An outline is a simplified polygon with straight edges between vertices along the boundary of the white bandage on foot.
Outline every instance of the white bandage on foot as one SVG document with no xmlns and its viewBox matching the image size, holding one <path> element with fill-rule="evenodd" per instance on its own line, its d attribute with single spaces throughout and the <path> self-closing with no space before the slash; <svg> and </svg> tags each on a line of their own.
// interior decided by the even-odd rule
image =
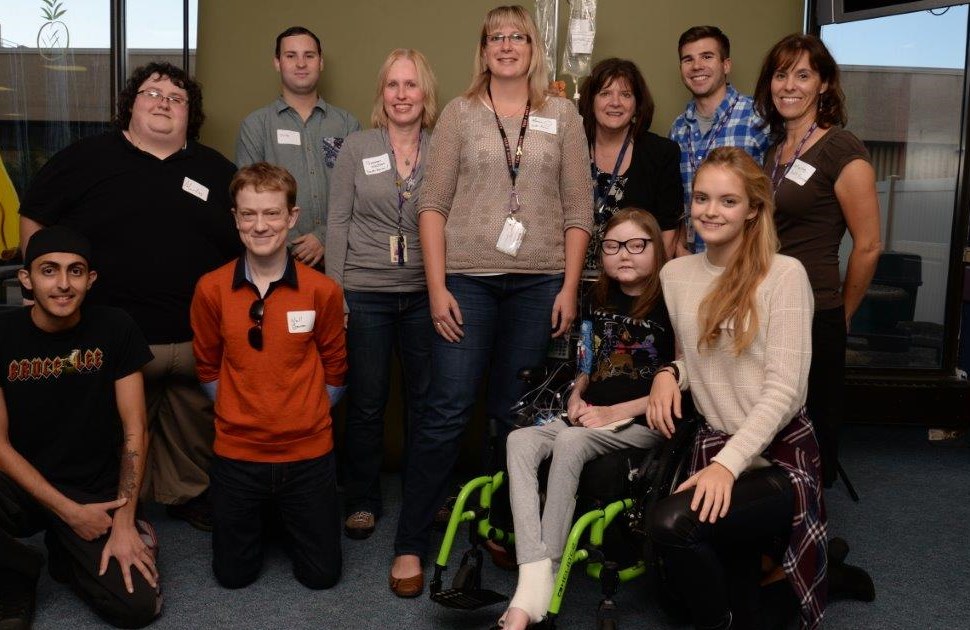
<svg viewBox="0 0 970 630">
<path fill-rule="evenodd" d="M 554 585 L 554 577 L 551 560 L 547 558 L 539 561 L 520 564 L 517 588 L 508 608 L 519 608 L 528 614 L 531 623 L 538 623 L 545 615 L 548 610 Z"/>
</svg>

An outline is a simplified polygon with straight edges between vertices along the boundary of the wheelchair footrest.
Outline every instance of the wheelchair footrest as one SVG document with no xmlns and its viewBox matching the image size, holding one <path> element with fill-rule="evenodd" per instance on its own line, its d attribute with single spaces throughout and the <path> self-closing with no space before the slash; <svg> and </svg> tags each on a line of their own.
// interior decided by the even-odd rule
<svg viewBox="0 0 970 630">
<path fill-rule="evenodd" d="M 432 601 L 450 608 L 464 610 L 474 610 L 508 600 L 508 597 L 492 590 L 482 589 L 456 589 L 452 588 L 431 595 Z"/>
</svg>

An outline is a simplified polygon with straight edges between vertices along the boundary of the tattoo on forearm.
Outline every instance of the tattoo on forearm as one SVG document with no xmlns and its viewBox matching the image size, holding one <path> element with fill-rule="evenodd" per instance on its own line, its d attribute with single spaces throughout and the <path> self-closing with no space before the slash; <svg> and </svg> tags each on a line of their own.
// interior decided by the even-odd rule
<svg viewBox="0 0 970 630">
<path fill-rule="evenodd" d="M 136 496 L 138 488 L 138 465 L 140 454 L 130 446 L 133 435 L 127 434 L 125 437 L 125 445 L 122 453 L 119 478 L 118 497 L 131 499 Z"/>
</svg>

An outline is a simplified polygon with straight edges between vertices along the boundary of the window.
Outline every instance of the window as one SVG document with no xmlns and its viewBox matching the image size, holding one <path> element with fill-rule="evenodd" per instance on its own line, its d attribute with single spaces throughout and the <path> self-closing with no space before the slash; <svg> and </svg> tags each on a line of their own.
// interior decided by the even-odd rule
<svg viewBox="0 0 970 630">
<path fill-rule="evenodd" d="M 849 116 L 848 128 L 868 146 L 876 173 L 884 248 L 874 280 L 850 328 L 847 365 L 860 367 L 942 369 L 946 339 L 954 339 L 958 322 L 946 321 L 950 257 L 953 246 L 962 247 L 964 239 L 953 234 L 963 139 L 962 133 L 968 13 L 966 4 L 821 27 L 821 36 L 840 65 Z M 843 274 L 852 239 L 846 234 L 840 254 Z"/>
<path fill-rule="evenodd" d="M 4 255 L 9 257 L 18 243 L 17 214 L 18 198 L 24 194 L 30 180 L 51 155 L 81 138 L 99 133 L 110 128 L 114 96 L 111 84 L 111 68 L 117 54 L 126 54 L 129 70 L 153 60 L 163 60 L 183 66 L 184 0 L 128 0 L 125 4 L 128 50 L 119 52 L 111 37 L 111 7 L 117 0 L 4 0 L 0 5 L 0 171 L 0 220 Z M 190 36 L 189 41 L 190 74 L 194 71 L 197 0 L 188 2 Z"/>
</svg>

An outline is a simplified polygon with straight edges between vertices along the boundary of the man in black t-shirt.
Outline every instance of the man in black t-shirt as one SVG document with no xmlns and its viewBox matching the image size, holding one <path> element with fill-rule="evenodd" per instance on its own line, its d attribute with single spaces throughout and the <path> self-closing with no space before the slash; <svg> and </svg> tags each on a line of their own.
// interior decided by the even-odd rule
<svg viewBox="0 0 970 630">
<path fill-rule="evenodd" d="M 153 358 L 141 332 L 127 313 L 111 307 L 81 305 L 97 274 L 89 269 L 90 243 L 68 227 L 56 226 L 38 231 L 28 244 L 19 280 L 34 297 L 33 306 L 0 315 L 0 477 L 0 628 L 30 628 L 37 581 L 44 558 L 39 551 L 16 540 L 46 530 L 50 574 L 55 580 L 66 582 L 108 622 L 119 627 L 141 627 L 150 623 L 161 609 L 156 562 L 157 546 L 153 527 L 135 514 L 144 469 L 148 434 L 141 368 Z"/>
</svg>

